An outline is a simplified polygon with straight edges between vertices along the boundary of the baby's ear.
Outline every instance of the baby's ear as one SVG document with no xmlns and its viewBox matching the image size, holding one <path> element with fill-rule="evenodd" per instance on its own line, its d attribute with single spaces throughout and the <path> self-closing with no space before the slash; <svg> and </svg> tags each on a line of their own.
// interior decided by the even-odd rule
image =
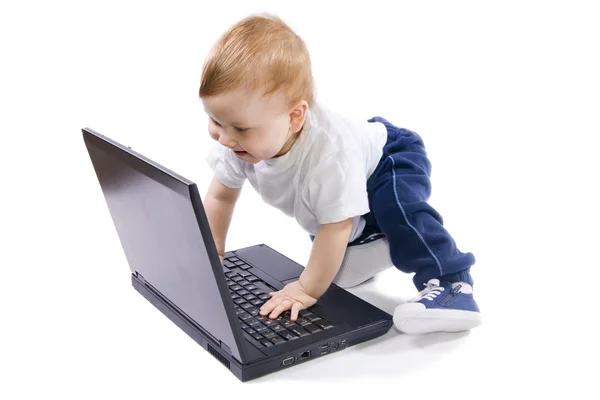
<svg viewBox="0 0 600 400">
<path fill-rule="evenodd" d="M 308 104 L 305 100 L 301 100 L 303 101 L 298 102 L 294 108 L 290 112 L 290 126 L 292 133 L 297 133 L 302 127 L 304 123 L 307 114 L 308 108 Z"/>
</svg>

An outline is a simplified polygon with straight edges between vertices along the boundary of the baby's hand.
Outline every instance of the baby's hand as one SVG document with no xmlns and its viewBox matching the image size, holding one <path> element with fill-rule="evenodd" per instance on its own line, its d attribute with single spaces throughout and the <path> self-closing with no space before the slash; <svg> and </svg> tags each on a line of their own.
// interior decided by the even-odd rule
<svg viewBox="0 0 600 400">
<path fill-rule="evenodd" d="M 273 319 L 278 317 L 283 311 L 291 310 L 290 320 L 295 321 L 298 317 L 299 311 L 310 307 L 316 303 L 317 299 L 309 295 L 302 286 L 298 280 L 287 285 L 280 291 L 270 293 L 271 299 L 264 304 L 260 310 L 260 314 L 264 316 L 270 313 L 269 317 Z"/>
</svg>

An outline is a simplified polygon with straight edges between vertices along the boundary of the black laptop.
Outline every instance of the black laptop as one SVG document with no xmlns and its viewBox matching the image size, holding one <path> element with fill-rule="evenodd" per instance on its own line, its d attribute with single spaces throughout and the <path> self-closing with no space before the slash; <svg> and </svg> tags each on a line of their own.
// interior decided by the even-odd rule
<svg viewBox="0 0 600 400">
<path fill-rule="evenodd" d="M 303 267 L 263 244 L 225 253 L 224 267 L 219 258 L 196 184 L 126 147 L 86 127 L 81 132 L 131 270 L 132 286 L 143 296 L 240 379 L 245 381 L 341 351 L 348 347 L 385 334 L 392 327 L 392 316 L 333 284 L 312 308 L 302 311 L 295 322 L 289 321 L 289 311 L 273 321 L 257 313 L 270 292 L 282 289 L 286 284 L 298 279 Z"/>
</svg>

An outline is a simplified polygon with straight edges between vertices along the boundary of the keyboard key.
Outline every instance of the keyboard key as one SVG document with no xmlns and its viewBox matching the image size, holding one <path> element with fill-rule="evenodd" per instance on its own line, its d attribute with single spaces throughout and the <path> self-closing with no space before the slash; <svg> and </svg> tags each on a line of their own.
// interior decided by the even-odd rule
<svg viewBox="0 0 600 400">
<path fill-rule="evenodd" d="M 245 289 L 247 290 L 251 290 L 251 293 L 255 295 L 255 296 L 259 296 L 263 294 L 265 294 L 259 289 L 252 290 L 247 288 Z"/>
<path fill-rule="evenodd" d="M 249 294 L 242 296 L 248 301 L 249 301 L 257 299 L 256 296 L 253 295 L 249 293 Z"/>
<path fill-rule="evenodd" d="M 267 347 L 271 347 L 275 345 L 274 344 L 267 340 L 261 340 L 260 342 L 263 346 Z"/>
<path fill-rule="evenodd" d="M 241 298 L 238 298 L 234 300 L 233 300 L 235 304 L 241 305 L 242 304 L 246 302 L 246 300 L 240 297 Z"/>
<path fill-rule="evenodd" d="M 293 327 L 288 328 L 288 330 L 300 337 L 308 336 L 310 333 L 301 327 L 300 327 L 296 325 Z"/>
<path fill-rule="evenodd" d="M 297 323 L 287 320 L 286 319 L 283 323 L 283 326 L 287 328 L 295 326 L 299 326 L 295 324 Z"/>
<path fill-rule="evenodd" d="M 239 280 L 237 283 L 242 286 L 245 286 L 250 285 L 250 281 L 249 283 L 248 281 L 243 279 L 244 280 Z"/>
<path fill-rule="evenodd" d="M 266 294 L 264 294 L 257 296 L 260 297 L 258 298 L 262 300 L 266 300 L 270 299 L 271 295 L 270 297 L 269 295 L 265 293 Z"/>
<path fill-rule="evenodd" d="M 258 348 L 262 348 L 266 346 L 246 333 L 243 334 L 243 335 L 245 339 L 256 347 Z"/>
<path fill-rule="evenodd" d="M 224 260 L 224 263 L 223 263 L 225 267 L 231 268 L 235 266 L 236 265 L 232 262 L 228 260 Z"/>
<path fill-rule="evenodd" d="M 260 281 L 256 281 L 252 283 L 257 287 L 257 288 L 262 290 L 263 292 L 267 294 L 271 292 L 276 292 L 277 290 L 271 287 Z"/>
<path fill-rule="evenodd" d="M 303 318 L 300 318 L 296 320 L 296 323 L 300 325 L 300 326 L 304 326 L 312 323 L 307 319 Z"/>
<path fill-rule="evenodd" d="M 307 319 L 312 322 L 313 321 L 321 318 L 313 313 L 308 312 L 304 314 L 306 315 L 302 315 L 303 318 Z"/>
<path fill-rule="evenodd" d="M 230 256 L 232 257 L 228 257 L 227 260 L 232 262 L 239 261 L 240 261 L 239 258 L 238 258 L 234 256 Z"/>
<path fill-rule="evenodd" d="M 244 289 L 240 286 L 241 285 L 236 284 L 232 286 L 230 286 L 230 290 L 236 291 Z"/>
<path fill-rule="evenodd" d="M 232 300 L 234 300 L 240 298 L 240 296 L 238 294 L 234 293 L 232 294 L 231 295 Z"/>
<path fill-rule="evenodd" d="M 285 339 L 289 341 L 289 340 L 293 340 L 298 339 L 298 336 L 286 330 L 285 331 L 279 332 L 279 335 Z"/>
<path fill-rule="evenodd" d="M 268 319 L 265 321 L 263 321 L 263 324 L 269 327 L 272 327 L 276 325 L 278 323 L 274 320 Z"/>
<path fill-rule="evenodd" d="M 263 340 L 263 336 L 259 333 L 255 333 L 257 332 L 254 333 L 250 335 L 257 340 Z"/>
<path fill-rule="evenodd" d="M 262 326 L 262 324 L 258 321 L 255 319 L 250 319 L 246 321 L 247 325 L 253 328 L 260 326 Z"/>
<path fill-rule="evenodd" d="M 311 323 L 307 325 L 302 326 L 304 327 L 303 328 L 310 332 L 312 334 L 313 334 L 322 330 L 322 329 Z"/>
<path fill-rule="evenodd" d="M 241 264 L 243 265 L 238 265 L 238 268 L 240 268 L 244 270 L 246 270 L 250 268 L 251 268 L 251 266 L 246 264 Z"/>
<path fill-rule="evenodd" d="M 264 301 L 260 299 L 254 299 L 256 300 L 252 300 L 251 303 L 252 305 L 257 306 L 264 304 Z"/>
<path fill-rule="evenodd" d="M 272 337 L 278 336 L 275 333 L 270 330 L 265 330 L 267 331 L 260 332 L 266 339 L 270 339 Z"/>
<path fill-rule="evenodd" d="M 249 272 L 243 270 L 239 272 L 239 275 L 245 278 L 249 277 L 247 276 L 251 276 L 253 275 Z"/>
<path fill-rule="evenodd" d="M 244 286 L 245 289 L 252 292 L 252 291 L 257 290 L 257 287 L 255 285 L 249 284 Z"/>
<path fill-rule="evenodd" d="M 276 345 L 278 344 L 285 343 L 285 340 L 284 340 L 279 336 L 276 335 L 268 339 L 270 342 Z"/>
<path fill-rule="evenodd" d="M 254 317 L 259 315 L 259 310 L 255 308 L 251 308 L 253 309 L 247 309 L 247 312 L 253 316 L 254 316 Z"/>
<path fill-rule="evenodd" d="M 286 331 L 286 328 L 280 324 L 276 324 L 272 326 L 271 325 L 271 329 L 276 332 Z"/>
<path fill-rule="evenodd" d="M 312 322 L 323 329 L 325 329 L 332 328 L 333 326 L 331 323 L 325 320 L 321 319 L 317 319 Z"/>
<path fill-rule="evenodd" d="M 242 324 L 242 329 L 247 332 L 251 334 L 253 332 L 254 332 L 254 329 L 245 324 Z M 252 332 L 248 332 L 250 329 Z"/>
<path fill-rule="evenodd" d="M 244 289 L 241 290 L 238 290 L 237 292 L 240 296 L 244 296 L 251 293 Z"/>
<path fill-rule="evenodd" d="M 236 274 L 236 275 L 231 276 L 230 280 L 237 282 L 243 280 L 244 278 Z"/>
<path fill-rule="evenodd" d="M 268 331 L 270 330 L 265 326 L 261 324 L 257 326 L 254 326 L 253 328 L 254 330 L 262 334 L 263 332 Z"/>
<path fill-rule="evenodd" d="M 238 314 L 238 318 L 242 320 L 243 321 L 247 320 L 253 317 L 249 314 L 247 313 L 243 313 L 239 315 Z"/>
<path fill-rule="evenodd" d="M 255 307 L 250 303 L 244 303 L 240 305 L 242 306 L 241 307 L 246 310 Z"/>
<path fill-rule="evenodd" d="M 249 276 L 245 279 L 248 280 L 250 282 L 260 281 L 258 280 L 260 279 L 254 276 Z"/>
</svg>

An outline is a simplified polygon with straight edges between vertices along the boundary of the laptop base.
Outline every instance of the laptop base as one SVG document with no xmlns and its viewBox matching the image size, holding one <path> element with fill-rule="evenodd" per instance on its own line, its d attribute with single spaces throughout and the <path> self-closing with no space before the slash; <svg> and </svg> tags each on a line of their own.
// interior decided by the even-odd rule
<svg viewBox="0 0 600 400">
<path fill-rule="evenodd" d="M 327 343 L 314 343 L 309 348 L 296 350 L 297 354 L 292 354 L 270 357 L 248 365 L 242 364 L 232 356 L 220 348 L 218 341 L 212 338 L 192 321 L 167 302 L 162 296 L 146 283 L 132 273 L 132 286 L 145 298 L 203 348 L 211 354 L 228 369 L 240 380 L 244 382 L 324 356 L 341 351 L 349 347 L 378 337 L 386 333 L 391 327 L 393 321 L 383 321 L 379 324 L 355 330 L 341 338 L 333 338 Z"/>
</svg>

